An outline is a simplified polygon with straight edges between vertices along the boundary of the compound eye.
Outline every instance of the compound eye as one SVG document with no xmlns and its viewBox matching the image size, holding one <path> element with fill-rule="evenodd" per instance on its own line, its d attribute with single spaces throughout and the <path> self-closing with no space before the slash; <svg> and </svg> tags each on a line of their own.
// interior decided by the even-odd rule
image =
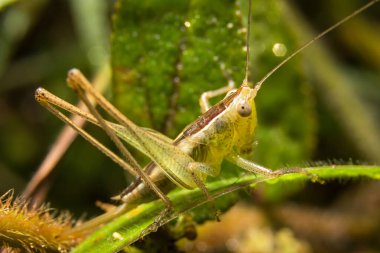
<svg viewBox="0 0 380 253">
<path fill-rule="evenodd" d="M 239 102 L 237 106 L 237 112 L 238 112 L 240 116 L 245 117 L 247 117 L 251 115 L 252 111 L 251 105 L 245 100 L 244 100 L 240 102 Z"/>
</svg>

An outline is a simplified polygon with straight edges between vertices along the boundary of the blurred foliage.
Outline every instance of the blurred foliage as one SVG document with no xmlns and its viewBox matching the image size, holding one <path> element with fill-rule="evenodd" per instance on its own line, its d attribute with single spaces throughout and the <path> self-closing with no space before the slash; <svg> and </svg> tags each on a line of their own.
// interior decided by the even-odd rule
<svg viewBox="0 0 380 253">
<path fill-rule="evenodd" d="M 329 46 L 325 56 L 320 62 L 321 50 L 313 55 L 311 48 L 287 64 L 266 82 L 256 102 L 259 120 L 254 160 L 264 165 L 275 168 L 287 165 L 301 165 L 312 160 L 321 160 L 327 163 L 350 161 L 365 163 L 379 162 L 379 149 L 373 147 L 379 140 L 380 99 L 379 54 L 378 19 L 380 15 L 378 5 L 369 10 L 329 35 L 322 41 Z M 246 23 L 244 11 L 239 20 L 234 16 L 235 4 L 224 2 L 232 8 L 227 10 L 212 1 L 182 1 L 178 3 L 152 0 L 141 4 L 160 4 L 152 9 L 132 5 L 126 6 L 124 23 L 118 23 L 115 16 L 114 30 L 125 33 L 125 38 L 113 34 L 111 52 L 115 86 L 107 92 L 130 118 L 142 125 L 165 131 L 172 137 L 199 115 L 198 98 L 203 91 L 219 87 L 227 83 L 219 66 L 222 61 L 230 69 L 233 80 L 239 85 L 244 75 L 244 37 L 238 30 Z M 0 11 L 0 195 L 13 187 L 20 194 L 63 125 L 39 106 L 33 99 L 34 90 L 41 85 L 59 96 L 74 102 L 76 96 L 64 85 L 66 71 L 73 67 L 79 68 L 91 77 L 105 61 L 112 13 L 120 11 L 120 6 L 113 7 L 111 2 L 94 0 L 82 1 L 58 1 L 32 0 L 15 2 Z M 253 1 L 251 79 L 257 81 L 285 57 L 277 57 L 272 50 L 275 43 L 283 43 L 288 54 L 309 40 L 309 25 L 320 32 L 358 7 L 362 1 L 341 1 L 295 2 L 293 7 L 278 1 Z M 50 190 L 47 199 L 54 207 L 71 210 L 78 216 L 86 212 L 92 215 L 97 212 L 94 206 L 96 200 L 106 201 L 126 186 L 123 172 L 83 140 L 77 139 L 49 179 Z M 301 205 L 297 212 L 304 210 L 302 203 L 318 207 L 312 219 L 322 219 L 324 213 L 347 192 L 363 193 L 362 198 L 366 199 L 368 193 L 362 189 L 373 184 L 346 182 L 342 185 L 335 181 L 323 186 L 309 184 L 305 190 L 291 197 Z M 335 241 L 322 233 L 316 233 L 331 251 L 346 252 L 360 248 L 377 250 L 380 246 L 374 242 L 376 235 L 367 234 L 366 240 L 360 240 L 356 237 L 340 237 Z M 264 200 L 264 190 L 260 186 L 253 197 L 267 211 L 280 208 L 278 202 L 274 208 Z M 290 221 L 279 216 L 273 224 L 286 224 L 291 227 Z M 106 137 L 93 127 L 87 128 L 107 143 Z M 222 17 L 216 18 L 218 25 L 213 24 L 213 16 L 201 16 L 209 11 Z M 296 18 L 296 10 L 302 12 L 306 19 Z M 301 236 L 306 228 L 298 227 L 296 236 Z M 187 21 L 194 25 L 188 30 L 183 24 Z M 181 78 L 177 85 L 172 79 L 177 76 Z M 372 202 L 353 202 L 361 206 Z M 374 196 L 380 188 L 372 187 Z M 324 85 L 327 81 L 340 86 Z M 346 115 L 336 103 L 344 106 Z M 346 209 L 338 209 L 343 217 Z M 118 52 L 130 54 L 126 58 Z M 133 41 L 134 34 L 141 40 Z M 245 10 L 246 1 L 240 1 Z M 183 67 L 178 72 L 177 63 Z M 320 244 L 310 241 L 314 247 Z"/>
<path fill-rule="evenodd" d="M 0 10 L 4 9 L 5 7 L 12 4 L 18 0 L 1 0 L 0 3 Z"/>
</svg>

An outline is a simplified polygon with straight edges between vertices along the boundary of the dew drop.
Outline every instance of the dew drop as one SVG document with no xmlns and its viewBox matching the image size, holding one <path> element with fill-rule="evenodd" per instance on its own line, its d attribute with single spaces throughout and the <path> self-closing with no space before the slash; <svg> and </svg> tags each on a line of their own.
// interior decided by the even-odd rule
<svg viewBox="0 0 380 253">
<path fill-rule="evenodd" d="M 186 28 L 190 28 L 191 27 L 191 23 L 189 21 L 185 21 L 184 24 Z"/>
<path fill-rule="evenodd" d="M 272 52 L 273 52 L 275 56 L 280 57 L 282 57 L 286 55 L 287 51 L 287 50 L 286 46 L 282 43 L 275 43 L 272 48 Z"/>
<path fill-rule="evenodd" d="M 112 237 L 116 240 L 123 240 L 124 239 L 122 235 L 121 234 L 117 232 L 113 232 Z"/>
</svg>

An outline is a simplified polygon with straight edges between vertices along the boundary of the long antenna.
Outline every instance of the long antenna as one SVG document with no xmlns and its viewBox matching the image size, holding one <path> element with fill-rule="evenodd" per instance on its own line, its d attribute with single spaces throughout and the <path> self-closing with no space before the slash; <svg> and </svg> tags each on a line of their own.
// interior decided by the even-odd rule
<svg viewBox="0 0 380 253">
<path fill-rule="evenodd" d="M 243 85 L 247 85 L 248 87 L 249 68 L 250 54 L 250 37 L 251 19 L 251 14 L 252 10 L 251 6 L 252 4 L 252 0 L 249 0 L 248 15 L 248 19 L 246 41 L 246 62 L 245 73 L 245 77 L 243 83 Z"/>
<path fill-rule="evenodd" d="M 294 52 L 270 71 L 255 85 L 254 90 L 258 91 L 261 87 L 264 82 L 275 72 L 286 63 L 303 50 L 311 44 L 318 40 L 325 35 L 339 26 L 346 22 L 350 19 L 359 14 L 370 7 L 376 3 L 380 0 L 373 0 L 355 11 L 354 12 L 338 22 L 324 31 L 300 48 Z"/>
</svg>

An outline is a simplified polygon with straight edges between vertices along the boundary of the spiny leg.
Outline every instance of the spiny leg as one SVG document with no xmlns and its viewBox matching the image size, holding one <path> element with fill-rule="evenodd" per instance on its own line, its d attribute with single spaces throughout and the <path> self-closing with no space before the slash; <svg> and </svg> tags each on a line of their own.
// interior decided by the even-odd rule
<svg viewBox="0 0 380 253">
<path fill-rule="evenodd" d="M 41 105 L 46 106 L 46 104 L 54 105 L 72 114 L 77 115 L 94 124 L 98 126 L 100 126 L 100 125 L 94 116 L 89 113 L 84 111 L 77 107 L 67 102 L 51 93 L 43 88 L 39 87 L 35 92 L 35 97 L 36 99 Z"/>
<path fill-rule="evenodd" d="M 249 160 L 245 159 L 238 155 L 233 155 L 229 157 L 229 160 L 241 168 L 253 173 L 268 176 L 278 176 L 284 174 L 286 174 L 282 171 L 276 170 L 272 170 L 270 169 L 257 164 Z"/>
<path fill-rule="evenodd" d="M 106 123 L 99 113 L 89 102 L 85 92 L 87 92 L 94 97 L 94 98 L 99 104 L 99 105 L 120 122 L 127 128 L 129 128 L 132 133 L 133 131 L 128 124 L 129 120 L 124 117 L 121 113 L 100 94 L 95 91 L 87 80 L 80 72 L 76 70 L 69 71 L 68 81 L 78 93 L 78 95 L 88 107 L 91 112 L 97 119 L 99 123 L 106 132 L 114 142 L 115 144 L 127 159 L 134 160 L 129 152 L 121 142 L 119 138 L 114 133 Z M 172 204 L 165 194 L 154 184 L 146 173 L 141 169 L 135 160 L 136 167 L 137 166 L 139 175 L 143 181 L 149 188 L 153 190 L 164 203 L 166 208 L 159 213 L 154 222 L 143 231 L 140 236 L 141 238 L 145 235 L 151 232 L 155 231 L 163 224 L 165 219 L 170 213 L 172 208 Z"/>
<path fill-rule="evenodd" d="M 228 160 L 232 162 L 241 168 L 242 168 L 250 172 L 251 172 L 262 175 L 272 177 L 276 177 L 287 174 L 296 173 L 300 173 L 304 174 L 309 177 L 310 177 L 313 182 L 317 182 L 324 183 L 324 182 L 320 180 L 317 176 L 301 168 L 289 168 L 277 170 L 272 170 L 270 169 L 257 164 L 249 160 L 243 158 L 238 155 L 233 155 L 228 158 Z"/>
<path fill-rule="evenodd" d="M 36 100 L 42 105 L 63 121 L 72 127 L 81 135 L 88 141 L 109 157 L 118 164 L 124 169 L 136 177 L 139 174 L 129 164 L 124 162 L 121 158 L 104 146 L 98 141 L 82 129 L 74 124 L 72 121 L 54 107 L 51 105 L 54 105 L 58 107 L 68 111 L 71 113 L 79 115 L 89 121 L 95 124 L 101 126 L 97 119 L 90 114 L 81 110 L 73 105 L 55 96 L 49 92 L 42 88 L 36 89 Z"/>
<path fill-rule="evenodd" d="M 36 92 L 36 99 L 40 104 L 46 108 L 57 117 L 67 124 L 71 126 L 75 130 L 85 139 L 94 146 L 110 158 L 124 169 L 136 177 L 137 175 L 136 171 L 127 163 L 117 155 L 102 144 L 95 138 L 78 126 L 65 115 L 54 107 L 50 102 L 50 96 L 46 96 L 46 91 L 42 89 L 38 89 Z"/>
<path fill-rule="evenodd" d="M 103 129 L 115 144 L 120 151 L 126 159 L 130 162 L 137 173 L 141 178 L 146 185 L 156 193 L 159 198 L 163 200 L 167 209 L 170 210 L 172 206 L 171 202 L 164 193 L 160 190 L 143 170 L 127 149 L 122 143 L 118 136 L 114 133 L 100 114 L 94 106 L 90 102 L 87 96 L 87 92 L 97 101 L 102 108 L 119 121 L 122 121 L 123 125 L 128 128 L 130 121 L 123 115 L 113 106 L 99 93 L 94 89 L 86 78 L 82 75 L 80 71 L 76 70 L 71 70 L 68 75 L 68 82 L 78 94 L 82 101 L 85 103 L 92 114 L 96 118 Z"/>
<path fill-rule="evenodd" d="M 72 69 L 68 75 L 68 82 L 72 85 L 77 87 L 77 88 L 81 87 L 82 90 L 93 97 L 100 106 L 111 116 L 126 129 L 123 130 L 131 136 L 136 144 L 133 145 L 138 145 L 141 152 L 145 153 L 147 156 L 152 157 L 156 156 L 153 149 L 152 151 L 148 146 L 150 146 L 148 142 L 142 135 L 146 134 L 146 130 L 137 126 L 129 119 L 124 115 L 106 99 L 98 92 L 94 89 L 90 83 L 83 75 L 80 71 L 76 69 Z M 158 135 L 151 132 L 149 134 L 153 135 L 158 136 Z M 160 140 L 163 137 L 158 137 Z"/>
<path fill-rule="evenodd" d="M 82 87 L 77 85 L 76 82 L 72 82 L 70 78 L 68 78 L 68 82 L 69 82 L 73 89 L 77 94 L 80 99 L 84 102 L 91 113 L 97 120 L 101 128 L 102 128 L 115 144 L 116 146 L 127 160 L 131 163 L 132 167 L 134 167 L 139 170 L 143 170 L 142 169 L 138 163 L 133 157 L 113 131 L 110 128 L 104 119 L 100 114 L 96 108 L 90 103 L 90 101 Z"/>
</svg>

